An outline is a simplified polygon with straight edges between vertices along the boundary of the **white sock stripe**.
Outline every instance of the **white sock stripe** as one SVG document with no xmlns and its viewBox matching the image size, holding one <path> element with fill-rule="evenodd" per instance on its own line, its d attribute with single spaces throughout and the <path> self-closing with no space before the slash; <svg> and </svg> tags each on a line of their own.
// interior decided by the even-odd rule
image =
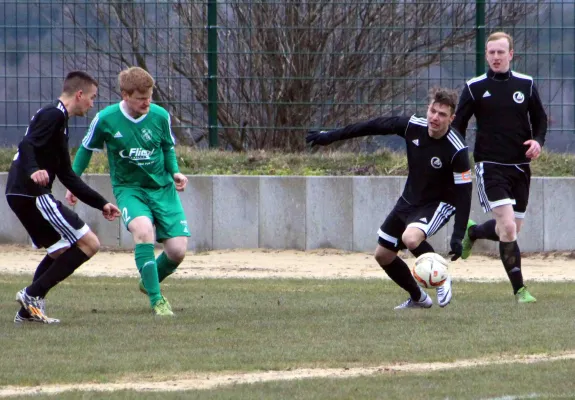
<svg viewBox="0 0 575 400">
<path fill-rule="evenodd" d="M 63 217 L 57 209 L 56 204 L 52 202 L 48 195 L 42 195 L 37 198 L 37 208 L 39 209 L 43 216 L 54 228 L 61 236 L 63 238 L 67 240 L 71 243 L 75 243 L 73 232 L 73 227 L 72 229 L 66 220 L 62 221 Z"/>
</svg>

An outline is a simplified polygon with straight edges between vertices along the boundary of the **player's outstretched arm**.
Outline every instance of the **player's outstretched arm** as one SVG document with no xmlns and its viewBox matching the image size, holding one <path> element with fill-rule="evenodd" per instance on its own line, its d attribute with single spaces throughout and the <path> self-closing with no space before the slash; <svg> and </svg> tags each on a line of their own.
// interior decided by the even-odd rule
<svg viewBox="0 0 575 400">
<path fill-rule="evenodd" d="M 363 122 L 352 124 L 342 128 L 326 131 L 310 130 L 306 137 L 306 142 L 312 146 L 321 145 L 327 145 L 336 141 L 352 139 L 358 137 L 376 135 L 388 135 L 395 134 L 403 137 L 409 121 L 410 117 L 404 117 L 397 116 L 393 117 L 380 117 Z"/>
</svg>

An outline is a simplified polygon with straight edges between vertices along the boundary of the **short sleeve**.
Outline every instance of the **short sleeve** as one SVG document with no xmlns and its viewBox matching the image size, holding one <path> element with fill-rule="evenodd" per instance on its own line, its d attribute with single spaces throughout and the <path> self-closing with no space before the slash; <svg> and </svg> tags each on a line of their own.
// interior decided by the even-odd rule
<svg viewBox="0 0 575 400">
<path fill-rule="evenodd" d="M 105 139 L 105 135 L 102 129 L 102 123 L 100 120 L 100 114 L 97 114 L 92 121 L 85 136 L 82 141 L 82 145 L 87 149 L 93 151 L 102 151 L 104 146 Z"/>
</svg>

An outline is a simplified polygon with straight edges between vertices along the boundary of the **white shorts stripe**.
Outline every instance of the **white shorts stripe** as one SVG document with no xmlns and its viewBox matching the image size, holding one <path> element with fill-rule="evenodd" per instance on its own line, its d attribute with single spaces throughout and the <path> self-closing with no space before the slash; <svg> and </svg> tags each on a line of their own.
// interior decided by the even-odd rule
<svg viewBox="0 0 575 400">
<path fill-rule="evenodd" d="M 61 236 L 63 240 L 67 241 L 70 245 L 76 242 L 89 231 L 89 227 L 85 223 L 80 229 L 76 229 L 69 224 L 59 210 L 56 203 L 51 198 L 49 194 L 37 197 L 36 202 L 36 206 L 43 216 Z M 52 247 L 56 247 L 61 248 L 66 246 L 59 241 L 48 249 L 49 253 Z"/>
<path fill-rule="evenodd" d="M 68 241 L 73 241 L 73 232 L 67 227 L 71 228 L 61 215 L 57 209 L 56 204 L 50 204 L 54 202 L 52 202 L 48 195 L 41 195 L 36 200 L 36 205 L 42 215 L 52 226 L 60 235 L 64 239 Z"/>
<path fill-rule="evenodd" d="M 434 214 L 430 223 L 431 226 L 427 234 L 429 236 L 435 234 L 444 223 L 448 220 L 455 210 L 455 207 L 443 202 L 438 206 L 438 208 Z"/>
<path fill-rule="evenodd" d="M 524 219 L 526 214 L 526 212 L 516 212 L 515 210 L 514 214 L 516 219 Z"/>
<path fill-rule="evenodd" d="M 484 184 L 484 180 L 483 176 L 484 170 L 482 161 L 475 165 L 477 190 L 480 203 L 485 213 L 491 211 Z"/>
<path fill-rule="evenodd" d="M 378 233 L 379 237 L 386 241 L 394 244 L 394 246 L 398 247 L 398 239 L 384 232 L 380 229 L 379 228 Z"/>
<path fill-rule="evenodd" d="M 446 222 L 455 211 L 455 207 L 452 206 L 446 203 L 441 202 L 437 208 L 431 220 L 427 223 L 415 222 L 408 224 L 408 227 L 413 227 L 417 228 L 421 230 L 429 237 L 436 233 Z"/>
</svg>

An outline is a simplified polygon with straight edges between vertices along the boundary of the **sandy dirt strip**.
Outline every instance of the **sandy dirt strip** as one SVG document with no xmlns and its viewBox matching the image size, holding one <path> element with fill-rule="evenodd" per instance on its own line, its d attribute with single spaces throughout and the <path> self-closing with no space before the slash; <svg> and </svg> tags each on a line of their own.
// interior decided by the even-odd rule
<svg viewBox="0 0 575 400">
<path fill-rule="evenodd" d="M 307 251 L 250 249 L 249 250 L 217 250 L 195 254 L 190 252 L 174 277 L 183 278 L 323 278 L 327 279 L 358 278 L 374 278 L 385 279 L 386 276 L 369 253 L 357 253 L 326 249 Z M 575 281 L 575 255 L 570 252 L 527 255 L 522 262 L 525 279 L 541 281 Z M 102 251 L 77 270 L 76 274 L 87 276 L 103 276 L 134 277 L 138 275 L 133 258 L 133 253 L 126 251 Z M 498 257 L 473 256 L 466 260 L 458 260 L 450 264 L 450 272 L 454 280 L 487 281 L 508 279 Z M 33 249 L 29 247 L 0 245 L 0 273 L 19 274 L 32 274 L 36 265 L 46 254 L 42 251 Z M 406 262 L 411 265 L 413 258 L 406 258 Z"/>
</svg>

